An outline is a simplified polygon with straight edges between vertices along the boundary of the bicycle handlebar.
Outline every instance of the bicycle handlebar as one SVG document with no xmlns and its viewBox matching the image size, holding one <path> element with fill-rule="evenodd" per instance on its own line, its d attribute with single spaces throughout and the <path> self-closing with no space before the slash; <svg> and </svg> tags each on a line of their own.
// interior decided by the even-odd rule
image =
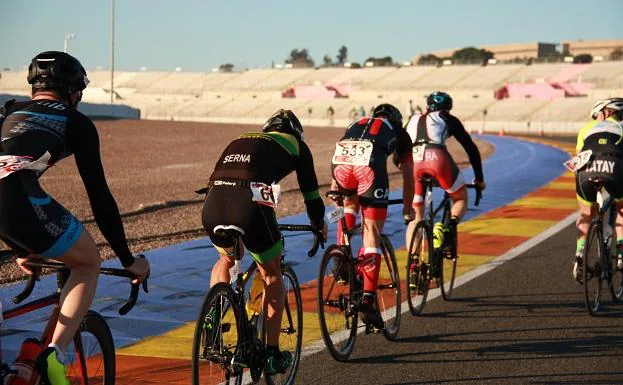
<svg viewBox="0 0 623 385">
<path fill-rule="evenodd" d="M 475 206 L 479 206 L 480 201 L 482 197 L 482 190 L 479 185 L 475 184 L 466 184 L 467 189 L 468 188 L 475 189 L 476 191 L 476 196 L 474 204 Z"/>
<path fill-rule="evenodd" d="M 29 277 L 23 290 L 13 298 L 13 303 L 18 304 L 30 296 L 36 283 L 39 279 L 42 268 L 50 268 L 58 271 L 63 270 L 69 270 L 68 266 L 61 263 L 42 260 L 29 260 L 25 265 L 32 269 L 33 273 Z M 118 311 L 120 315 L 125 315 L 134 307 L 137 301 L 141 284 L 131 284 L 130 296 L 124 305 Z M 100 268 L 100 274 L 130 278 L 131 280 L 137 277 L 125 269 L 107 268 Z M 28 254 L 23 253 L 17 253 L 13 252 L 10 254 L 5 252 L 0 255 L 6 257 L 10 255 L 22 257 Z M 143 290 L 147 293 L 148 291 L 147 277 L 142 283 Z M 137 257 L 145 257 L 140 255 Z"/>
<path fill-rule="evenodd" d="M 325 243 L 322 239 L 322 234 L 321 230 L 311 225 L 285 224 L 279 224 L 277 228 L 281 231 L 311 231 L 314 235 L 314 242 L 312 247 L 307 254 L 310 258 L 314 256 L 317 252 L 320 246 L 324 249 Z"/>
</svg>

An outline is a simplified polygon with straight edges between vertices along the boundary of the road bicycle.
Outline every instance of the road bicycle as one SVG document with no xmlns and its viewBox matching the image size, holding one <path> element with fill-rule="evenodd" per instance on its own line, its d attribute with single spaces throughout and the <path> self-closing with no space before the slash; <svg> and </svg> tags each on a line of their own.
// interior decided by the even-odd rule
<svg viewBox="0 0 623 385">
<path fill-rule="evenodd" d="M 279 341 L 280 349 L 290 351 L 294 359 L 286 373 L 269 376 L 264 372 L 265 360 L 265 344 L 266 330 L 262 308 L 263 285 L 256 261 L 252 261 L 246 271 L 233 275 L 236 284 L 218 283 L 209 290 L 201 307 L 196 323 L 192 354 L 192 373 L 193 385 L 224 383 L 242 384 L 244 375 L 248 372 L 254 384 L 263 377 L 267 384 L 293 384 L 296 376 L 301 356 L 303 324 L 303 307 L 299 283 L 292 266 L 284 261 L 285 250 L 281 257 L 281 270 L 286 296 Z M 321 232 L 313 226 L 280 224 L 279 231 L 310 231 L 314 233 L 314 244 L 308 252 L 309 257 L 315 255 L 322 242 Z M 224 235 L 235 239 L 234 250 L 240 251 L 241 234 L 239 230 L 234 228 L 216 230 Z M 235 259 L 239 261 L 243 255 L 236 255 Z M 282 233 L 282 242 L 286 241 Z M 250 288 L 246 287 L 251 280 Z"/>
<path fill-rule="evenodd" d="M 442 200 L 436 208 L 433 203 L 432 194 L 433 187 L 439 186 L 434 178 L 426 176 L 421 179 L 423 186 L 425 199 L 424 210 L 424 217 L 416 226 L 408 246 L 406 263 L 407 301 L 410 312 L 414 315 L 418 315 L 423 312 L 432 282 L 441 289 L 441 293 L 444 300 L 449 300 L 453 295 L 458 257 L 457 247 L 458 241 L 458 235 L 456 229 L 449 226 L 451 215 L 452 200 L 446 191 Z M 433 245 L 433 231 L 434 221 L 440 212 L 443 224 L 448 228 L 452 228 L 452 232 L 445 235 L 444 244 L 436 250 Z M 471 184 L 465 186 L 476 190 L 475 206 L 479 205 L 482 195 L 478 185 Z"/>
<path fill-rule="evenodd" d="M 602 202 L 598 201 L 599 208 L 598 213 L 591 223 L 582 255 L 582 260 L 578 261 L 582 267 L 582 282 L 584 286 L 585 298 L 585 303 L 589 314 L 595 316 L 599 315 L 602 300 L 601 296 L 604 286 L 608 287 L 614 301 L 620 301 L 623 296 L 623 272 L 616 267 L 617 258 L 616 254 L 613 250 L 611 239 L 607 239 L 604 234 L 604 228 L 605 218 L 608 214 L 613 204 L 613 199 L 609 197 Z M 598 192 L 603 188 L 603 181 L 599 178 L 589 178 L 589 181 L 595 184 Z M 608 236 L 612 237 L 612 233 Z"/>
<path fill-rule="evenodd" d="M 317 289 L 318 311 L 322 337 L 329 352 L 333 358 L 339 361 L 347 361 L 354 349 L 358 328 L 358 315 L 361 305 L 363 290 L 362 277 L 356 274 L 357 256 L 353 254 L 351 241 L 353 237 L 362 233 L 361 224 L 348 229 L 343 214 L 345 193 L 338 191 L 330 191 L 325 195 L 335 201 L 338 207 L 337 212 L 342 213 L 339 217 L 344 233 L 344 245 L 333 244 L 327 247 L 321 262 Z M 377 305 L 385 324 L 382 333 L 389 340 L 395 340 L 399 331 L 401 312 L 401 293 L 399 272 L 393 247 L 389 238 L 385 234 L 381 234 L 380 247 L 382 251 L 381 264 L 377 289 Z M 372 326 L 364 323 L 365 333 L 373 332 Z M 403 200 L 390 200 L 390 204 L 402 204 Z"/>
<path fill-rule="evenodd" d="M 91 385 L 95 384 L 114 385 L 115 381 L 116 368 L 115 347 L 110 329 L 104 317 L 93 310 L 89 310 L 83 320 L 77 332 L 65 353 L 65 365 L 67 369 L 67 378 L 71 384 Z M 37 310 L 49 306 L 53 308 L 43 332 L 39 338 L 43 347 L 50 345 L 54 329 L 59 317 L 60 307 L 60 293 L 70 274 L 70 268 L 64 264 L 45 260 L 31 259 L 25 264 L 34 272 L 29 277 L 24 289 L 12 299 L 15 304 L 20 304 L 30 296 L 44 268 L 50 272 L 55 272 L 57 276 L 57 288 L 56 293 L 28 302 L 10 309 L 6 309 L 1 313 L 5 321 Z M 119 315 L 125 315 L 133 308 L 137 301 L 139 292 L 139 284 L 132 284 L 130 295 L 127 301 L 119 310 Z M 136 277 L 126 270 L 111 268 L 100 268 L 100 274 L 129 278 L 131 280 Z M 15 374 L 8 363 L 4 363 L 0 351 L 0 384 L 4 383 L 4 378 L 10 374 Z M 0 260 L 26 255 L 10 250 L 1 250 L 0 255 Z M 33 385 L 39 383 L 39 377 L 35 369 L 32 381 Z M 6 336 L 13 333 L 9 330 L 3 330 L 2 335 Z M 148 292 L 146 279 L 142 284 L 145 292 Z"/>
</svg>

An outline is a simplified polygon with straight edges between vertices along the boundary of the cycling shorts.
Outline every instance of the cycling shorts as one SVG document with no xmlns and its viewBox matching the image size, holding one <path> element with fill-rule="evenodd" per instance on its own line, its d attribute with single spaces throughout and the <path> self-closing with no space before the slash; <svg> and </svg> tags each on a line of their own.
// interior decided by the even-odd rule
<svg viewBox="0 0 623 385">
<path fill-rule="evenodd" d="M 258 263 L 263 264 L 270 262 L 276 257 L 280 257 L 283 251 L 283 247 L 274 208 L 252 201 L 253 195 L 249 187 L 233 186 L 225 186 L 221 185 L 212 187 L 208 192 L 202 211 L 202 224 L 214 246 L 221 252 L 226 248 L 234 247 L 234 239 L 216 234 L 213 229 L 221 224 L 225 226 L 232 225 L 240 228 L 245 232 L 242 236 L 242 242 Z"/>
<path fill-rule="evenodd" d="M 421 161 L 414 161 L 415 197 L 414 195 L 413 207 L 419 207 L 423 205 L 424 199 L 424 191 L 421 179 L 423 176 L 428 175 L 436 179 L 440 187 L 450 194 L 458 192 L 465 188 L 465 179 L 451 156 L 445 148 L 427 148 L 424 152 L 424 159 Z"/>
<path fill-rule="evenodd" d="M 84 230 L 83 225 L 71 213 L 42 190 L 34 173 L 21 171 L 8 176 L 0 181 L 0 238 L 13 249 L 52 258 L 61 257 L 77 242 Z"/>
<path fill-rule="evenodd" d="M 365 218 L 377 220 L 382 220 L 386 219 L 389 194 L 389 183 L 387 171 L 385 163 L 378 167 L 366 166 L 338 165 L 332 165 L 332 172 L 334 180 L 337 184 L 340 191 L 344 191 L 352 197 L 357 196 L 361 205 L 363 214 Z"/>
<path fill-rule="evenodd" d="M 576 173 L 576 195 L 579 202 L 587 205 L 591 205 L 597 201 L 597 185 L 589 180 L 598 179 L 602 181 L 604 189 L 617 201 L 623 200 L 623 159 L 615 155 L 594 153 L 590 162 Z"/>
</svg>

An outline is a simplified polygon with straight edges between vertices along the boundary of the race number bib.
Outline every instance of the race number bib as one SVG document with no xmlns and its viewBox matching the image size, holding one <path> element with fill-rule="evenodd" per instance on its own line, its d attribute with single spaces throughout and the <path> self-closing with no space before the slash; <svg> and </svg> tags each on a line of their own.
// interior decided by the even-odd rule
<svg viewBox="0 0 623 385">
<path fill-rule="evenodd" d="M 332 164 L 340 164 L 358 166 L 369 166 L 373 148 L 373 143 L 364 141 L 349 141 L 347 140 L 336 143 L 336 148 L 332 160 Z"/>
<path fill-rule="evenodd" d="M 592 154 L 592 150 L 587 150 L 581 152 L 576 156 L 570 159 L 563 163 L 563 164 L 568 170 L 572 172 L 576 172 L 580 170 L 588 163 L 590 159 Z"/>
<path fill-rule="evenodd" d="M 338 207 L 326 214 L 326 217 L 329 223 L 333 223 L 337 222 L 342 218 L 344 217 L 344 208 L 342 207 Z"/>
<path fill-rule="evenodd" d="M 414 146 L 412 150 L 413 156 L 413 161 L 416 162 L 420 162 L 424 160 L 425 146 L 427 145 L 423 144 L 422 145 Z"/>
<path fill-rule="evenodd" d="M 280 193 L 280 185 L 272 184 L 274 185 L 268 185 L 263 183 L 255 182 L 250 182 L 250 188 L 253 195 L 252 200 L 261 204 L 269 206 L 274 208 L 277 205 Z"/>
<path fill-rule="evenodd" d="M 29 169 L 39 171 L 44 171 L 48 166 L 48 161 L 51 157 L 50 153 L 46 152 L 41 158 L 34 160 L 30 157 L 9 155 L 0 156 L 0 180 L 11 174 L 22 169 Z"/>
</svg>

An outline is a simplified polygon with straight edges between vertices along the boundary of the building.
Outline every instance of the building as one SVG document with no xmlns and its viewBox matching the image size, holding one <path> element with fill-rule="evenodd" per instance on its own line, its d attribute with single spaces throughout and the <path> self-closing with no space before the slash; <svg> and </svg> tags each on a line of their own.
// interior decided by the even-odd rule
<svg viewBox="0 0 623 385">
<path fill-rule="evenodd" d="M 618 48 L 623 50 L 623 40 L 596 40 L 586 41 L 582 40 L 568 41 L 562 41 L 562 52 L 568 51 L 571 55 L 588 54 L 592 55 L 594 57 L 600 56 L 605 60 L 607 60 L 613 51 Z"/>
</svg>

